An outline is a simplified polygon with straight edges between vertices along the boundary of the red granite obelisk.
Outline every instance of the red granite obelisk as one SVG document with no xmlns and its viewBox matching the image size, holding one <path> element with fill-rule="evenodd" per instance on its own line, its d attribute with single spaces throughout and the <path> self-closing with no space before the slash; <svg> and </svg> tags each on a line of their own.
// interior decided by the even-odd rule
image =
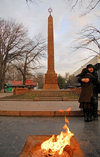
<svg viewBox="0 0 100 157">
<path fill-rule="evenodd" d="M 53 17 L 51 15 L 52 10 L 51 8 L 49 9 L 48 10 L 50 14 L 48 18 L 48 66 L 47 73 L 45 75 L 45 81 L 43 89 L 54 90 L 59 90 L 59 87 L 57 81 L 57 74 L 55 73 L 54 66 L 54 44 L 53 29 Z"/>
</svg>

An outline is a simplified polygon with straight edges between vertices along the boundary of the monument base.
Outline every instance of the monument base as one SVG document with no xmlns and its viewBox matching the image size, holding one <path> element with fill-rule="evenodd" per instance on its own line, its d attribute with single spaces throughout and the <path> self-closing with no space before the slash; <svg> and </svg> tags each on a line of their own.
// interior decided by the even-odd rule
<svg viewBox="0 0 100 157">
<path fill-rule="evenodd" d="M 60 90 L 58 84 L 44 84 L 43 90 L 50 90 L 54 91 L 55 90 Z"/>
<path fill-rule="evenodd" d="M 45 73 L 45 83 L 43 89 L 46 90 L 59 90 L 59 87 L 57 81 L 57 74 L 53 71 L 54 72 L 50 71 L 47 71 L 46 75 Z"/>
<path fill-rule="evenodd" d="M 31 89 L 26 92 L 28 93 L 24 93 L 22 89 L 21 93 L 20 92 L 21 89 L 17 88 L 19 89 L 16 88 L 15 92 L 12 94 L 17 95 L 21 95 L 21 94 L 23 95 L 19 98 L 22 99 L 23 99 L 24 96 L 24 99 L 29 99 L 27 100 L 31 99 L 35 101 L 42 101 L 40 100 L 45 101 L 59 101 L 74 100 L 78 100 L 79 96 L 79 93 L 77 89 L 70 89 L 72 90 L 68 89 L 70 90 L 66 89 L 68 90 L 51 89 L 44 88 L 43 90 L 31 90 Z"/>
</svg>

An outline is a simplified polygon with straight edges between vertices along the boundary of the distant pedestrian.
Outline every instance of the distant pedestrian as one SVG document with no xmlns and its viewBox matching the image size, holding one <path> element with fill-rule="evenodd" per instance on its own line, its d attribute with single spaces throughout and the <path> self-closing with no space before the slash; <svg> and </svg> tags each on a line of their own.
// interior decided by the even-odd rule
<svg viewBox="0 0 100 157">
<path fill-rule="evenodd" d="M 94 66 L 91 64 L 90 64 L 85 68 L 83 69 L 81 73 L 77 76 L 78 78 L 78 80 L 81 84 L 81 93 L 79 99 L 80 104 L 80 108 L 83 108 L 84 118 L 85 121 L 92 121 L 92 120 L 94 116 L 94 120 L 96 116 L 97 118 L 97 103 L 96 99 L 97 100 L 95 96 L 97 94 L 95 90 L 97 82 L 97 75 L 94 69 Z"/>
</svg>

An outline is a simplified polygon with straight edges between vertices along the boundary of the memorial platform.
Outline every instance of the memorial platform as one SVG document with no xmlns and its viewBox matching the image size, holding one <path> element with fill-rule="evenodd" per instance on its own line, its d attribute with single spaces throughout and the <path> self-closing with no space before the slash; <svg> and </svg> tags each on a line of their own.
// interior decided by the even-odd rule
<svg viewBox="0 0 100 157">
<path fill-rule="evenodd" d="M 24 116 L 33 117 L 31 116 L 36 117 L 53 117 L 66 116 L 64 115 L 71 116 L 83 116 L 83 114 L 81 110 L 79 109 L 79 105 L 78 101 L 25 101 L 27 100 L 23 101 L 13 101 L 9 100 L 11 101 L 0 101 L 0 116 L 22 116 L 22 117 Z M 99 116 L 100 114 L 100 102 L 99 100 L 98 110 Z M 68 108 L 72 109 L 69 111 L 67 111 Z"/>
</svg>

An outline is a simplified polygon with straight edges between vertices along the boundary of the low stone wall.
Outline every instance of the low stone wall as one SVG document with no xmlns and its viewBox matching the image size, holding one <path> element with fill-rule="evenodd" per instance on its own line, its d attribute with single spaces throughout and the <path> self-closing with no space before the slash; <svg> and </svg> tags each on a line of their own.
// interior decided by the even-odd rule
<svg viewBox="0 0 100 157">
<path fill-rule="evenodd" d="M 29 88 L 15 88 L 14 92 L 13 90 L 13 95 L 19 95 L 27 93 L 32 90 L 28 89 Z"/>
<path fill-rule="evenodd" d="M 82 88 L 78 88 L 63 90 L 36 90 L 24 88 L 16 88 L 14 91 L 14 95 L 18 95 L 25 94 L 25 92 L 28 96 L 28 97 L 38 101 L 39 100 L 41 100 L 41 98 L 47 98 L 45 99 L 50 98 L 50 99 L 57 98 L 55 99 L 61 98 L 62 101 L 67 100 L 71 98 L 73 99 L 74 97 L 74 99 L 78 97 L 76 96 L 79 96 L 81 89 Z"/>
<path fill-rule="evenodd" d="M 77 95 L 78 93 L 78 96 L 81 92 L 81 87 L 77 88 L 74 89 Z"/>
</svg>

